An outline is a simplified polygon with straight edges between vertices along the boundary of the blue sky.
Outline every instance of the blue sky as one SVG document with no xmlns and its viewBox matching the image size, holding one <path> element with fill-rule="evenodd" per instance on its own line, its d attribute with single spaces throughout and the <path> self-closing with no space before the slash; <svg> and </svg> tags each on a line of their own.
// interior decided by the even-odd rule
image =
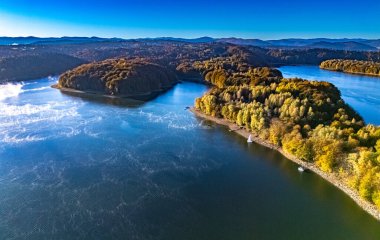
<svg viewBox="0 0 380 240">
<path fill-rule="evenodd" d="M 219 1 L 213 0 L 172 1 L 166 0 L 106 0 L 102 1 L 76 0 L 49 1 L 35 0 L 0 0 L 0 36 L 79 36 L 119 37 L 128 38 L 168 36 L 193 38 L 201 36 L 259 38 L 263 39 L 327 37 L 336 38 L 344 37 L 351 38 L 380 38 L 380 0 L 363 0 L 359 1 L 345 0 L 264 0 L 260 1 L 252 0 Z"/>
</svg>

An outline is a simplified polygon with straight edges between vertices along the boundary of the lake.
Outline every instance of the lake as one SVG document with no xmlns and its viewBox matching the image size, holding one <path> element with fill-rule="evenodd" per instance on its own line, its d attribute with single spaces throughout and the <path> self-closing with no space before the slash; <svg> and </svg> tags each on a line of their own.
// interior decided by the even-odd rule
<svg viewBox="0 0 380 240">
<path fill-rule="evenodd" d="M 225 239 L 380 239 L 380 223 L 361 209 L 345 194 L 318 176 L 312 173 L 299 173 L 296 165 L 276 152 L 256 144 L 247 144 L 246 140 L 222 127 L 196 117 L 184 107 L 193 105 L 194 99 L 208 90 L 203 84 L 181 83 L 152 101 L 144 104 L 129 102 L 81 98 L 62 94 L 58 90 L 48 87 L 56 82 L 57 78 L 46 78 L 13 85 L 0 85 L 0 239 Z M 375 120 L 375 112 L 368 116 L 361 112 L 365 118 Z M 353 89 L 352 83 L 347 80 L 347 89 Z M 285 75 L 291 74 L 290 68 L 286 68 Z M 358 90 L 367 85 L 357 84 Z M 361 98 L 373 96 L 365 93 Z M 376 100 L 367 100 L 375 105 Z M 337 73 L 327 72 L 333 76 Z"/>
</svg>

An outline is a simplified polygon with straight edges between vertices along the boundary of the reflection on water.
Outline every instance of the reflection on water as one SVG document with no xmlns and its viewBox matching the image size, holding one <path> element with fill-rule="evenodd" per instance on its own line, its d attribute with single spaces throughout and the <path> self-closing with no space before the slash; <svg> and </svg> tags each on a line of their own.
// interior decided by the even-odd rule
<svg viewBox="0 0 380 240">
<path fill-rule="evenodd" d="M 286 66 L 278 68 L 283 73 L 284 77 L 290 78 L 297 77 L 312 80 L 326 81 L 332 83 L 340 89 L 343 99 L 358 112 L 359 112 L 366 122 L 378 125 L 380 125 L 380 77 L 375 77 L 358 75 L 348 74 L 340 72 L 335 72 L 321 69 L 317 66 Z"/>
<path fill-rule="evenodd" d="M 184 107 L 192 105 L 195 97 L 200 96 L 207 90 L 205 86 L 191 83 L 183 83 L 148 103 L 131 107 L 127 104 L 110 105 L 98 100 L 94 101 L 62 94 L 57 90 L 48 87 L 54 83 L 55 79 L 42 79 L 18 85 L 0 86 L 0 93 L 8 93 L 0 102 L 0 239 L 377 239 L 380 235 L 380 224 L 354 204 L 348 197 L 314 174 L 300 174 L 295 165 L 277 153 L 255 144 L 248 145 L 244 139 L 224 128 L 195 117 Z"/>
<path fill-rule="evenodd" d="M 134 107 L 138 107 L 144 104 L 145 103 L 144 101 L 127 98 L 124 98 L 110 97 L 97 94 L 88 94 L 73 92 L 69 92 L 65 91 L 64 94 L 83 99 L 87 101 L 91 101 L 94 102 L 101 104 L 113 105 L 118 106 L 133 108 Z"/>
</svg>

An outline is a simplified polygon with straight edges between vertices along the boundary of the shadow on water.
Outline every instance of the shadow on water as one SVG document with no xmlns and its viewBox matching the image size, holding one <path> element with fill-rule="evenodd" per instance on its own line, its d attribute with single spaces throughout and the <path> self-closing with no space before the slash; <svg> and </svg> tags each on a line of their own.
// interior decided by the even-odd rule
<svg viewBox="0 0 380 240">
<path fill-rule="evenodd" d="M 228 148 L 224 147 L 225 158 L 231 158 L 229 163 L 225 166 L 201 177 L 198 184 L 188 189 L 188 194 L 199 198 L 204 203 L 193 207 L 200 212 L 208 214 L 204 221 L 209 222 L 208 236 L 218 237 L 228 239 L 351 239 L 379 239 L 380 235 L 379 223 L 371 216 L 360 208 L 351 198 L 324 179 L 312 172 L 300 173 L 297 169 L 298 165 L 289 160 L 277 152 L 255 143 L 247 144 L 246 139 L 222 126 L 198 119 L 200 123 L 210 127 L 209 135 L 220 135 L 219 142 L 229 142 Z M 223 219 L 223 215 L 229 215 L 229 220 Z M 218 229 L 224 229 L 223 234 L 218 233 Z"/>
<path fill-rule="evenodd" d="M 277 173 L 283 176 L 293 184 L 297 185 L 299 188 L 311 193 L 320 200 L 325 201 L 330 201 L 332 196 L 332 201 L 339 200 L 340 203 L 344 204 L 344 208 L 342 205 L 342 212 L 345 211 L 350 212 L 355 211 L 355 214 L 360 214 L 375 220 L 372 216 L 364 211 L 350 198 L 338 188 L 328 181 L 324 179 L 314 172 L 310 171 L 300 173 L 297 169 L 299 165 L 286 158 L 280 153 L 254 142 L 247 145 L 246 139 L 235 133 L 228 131 L 228 128 L 216 126 L 220 128 L 232 141 L 236 142 L 239 147 L 250 154 L 250 156 L 271 168 L 275 167 Z"/>
<path fill-rule="evenodd" d="M 73 92 L 57 89 L 63 94 L 84 99 L 85 100 L 103 104 L 108 104 L 116 106 L 127 107 L 132 108 L 136 108 L 140 107 L 144 105 L 149 101 L 153 101 L 159 97 L 159 96 L 163 95 L 172 89 L 175 85 L 158 91 L 153 91 L 148 94 L 138 95 L 131 97 L 125 97 L 111 96 L 103 95 L 98 93 L 84 92 Z M 51 88 L 56 88 L 54 84 Z"/>
<path fill-rule="evenodd" d="M 146 104 L 146 101 L 133 99 L 131 98 L 111 97 L 106 96 L 97 94 L 85 93 L 78 93 L 74 92 L 62 91 L 59 90 L 62 94 L 67 95 L 73 97 L 80 98 L 86 101 L 88 101 L 100 104 L 108 105 L 112 105 L 121 107 L 138 108 Z"/>
</svg>

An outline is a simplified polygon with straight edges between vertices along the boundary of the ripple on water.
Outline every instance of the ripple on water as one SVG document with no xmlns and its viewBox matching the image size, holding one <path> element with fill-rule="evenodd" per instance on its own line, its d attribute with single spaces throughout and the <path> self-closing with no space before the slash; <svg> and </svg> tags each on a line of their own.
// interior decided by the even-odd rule
<svg viewBox="0 0 380 240">
<path fill-rule="evenodd" d="M 146 111 L 140 110 L 138 115 L 142 116 L 147 119 L 147 122 L 152 123 L 161 123 L 166 124 L 167 128 L 178 130 L 188 131 L 193 130 L 193 129 L 202 127 L 202 126 L 194 121 L 195 118 L 193 116 L 189 116 L 185 114 L 179 114 L 181 113 L 171 111 L 163 114 Z"/>
<path fill-rule="evenodd" d="M 40 141 L 53 138 L 60 136 L 65 136 L 67 137 L 74 136 L 80 133 L 80 129 L 67 125 L 80 118 L 78 110 L 81 104 L 73 101 L 65 101 L 63 102 L 49 102 L 45 104 L 37 105 L 32 104 L 16 105 L 0 102 L 0 142 L 19 144 L 17 143 Z M 64 122 L 68 119 L 68 123 Z M 72 125 L 77 127 L 77 124 Z"/>
</svg>

